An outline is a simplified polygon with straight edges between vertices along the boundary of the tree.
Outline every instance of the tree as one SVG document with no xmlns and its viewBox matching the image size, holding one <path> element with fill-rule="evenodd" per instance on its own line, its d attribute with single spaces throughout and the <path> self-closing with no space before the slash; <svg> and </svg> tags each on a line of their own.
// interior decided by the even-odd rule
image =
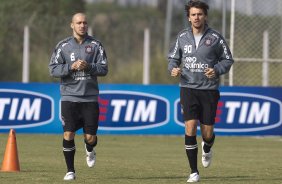
<svg viewBox="0 0 282 184">
<path fill-rule="evenodd" d="M 2 26 L 0 28 L 0 39 L 1 43 L 0 48 L 0 61 L 1 65 L 0 70 L 1 73 L 0 77 L 0 81 L 21 81 L 22 66 L 23 34 L 23 29 L 26 24 L 30 27 L 30 37 L 31 53 L 30 57 L 31 61 L 30 71 L 32 74 L 30 77 L 31 81 L 37 81 L 39 77 L 41 81 L 48 80 L 48 64 L 51 51 L 57 42 L 69 33 L 69 23 L 72 15 L 76 12 L 84 12 L 84 4 L 83 0 L 51 0 L 47 1 L 35 0 L 1 0 L 0 7 L 0 22 Z"/>
</svg>

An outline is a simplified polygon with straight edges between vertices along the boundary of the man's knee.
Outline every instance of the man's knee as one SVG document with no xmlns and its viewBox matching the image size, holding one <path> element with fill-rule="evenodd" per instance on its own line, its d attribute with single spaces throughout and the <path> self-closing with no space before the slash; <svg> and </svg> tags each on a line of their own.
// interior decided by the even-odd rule
<svg viewBox="0 0 282 184">
<path fill-rule="evenodd" d="M 207 141 L 212 139 L 214 135 L 213 126 L 203 125 L 201 125 L 201 130 L 202 136 L 204 140 L 208 140 Z"/>
<path fill-rule="evenodd" d="M 203 139 L 208 141 L 212 139 L 214 135 L 214 133 L 212 132 L 206 132 L 202 133 L 202 135 Z"/>
<path fill-rule="evenodd" d="M 96 146 L 97 142 L 97 136 L 95 135 L 85 134 L 85 142 L 86 142 L 90 145 L 94 145 L 95 144 Z"/>
<path fill-rule="evenodd" d="M 71 132 L 68 131 L 64 132 L 63 136 L 65 140 L 73 140 L 75 136 L 75 132 Z"/>
<path fill-rule="evenodd" d="M 187 120 L 189 121 L 185 121 L 185 134 L 189 136 L 195 136 L 197 133 L 197 122 L 199 121 L 195 120 Z"/>
</svg>

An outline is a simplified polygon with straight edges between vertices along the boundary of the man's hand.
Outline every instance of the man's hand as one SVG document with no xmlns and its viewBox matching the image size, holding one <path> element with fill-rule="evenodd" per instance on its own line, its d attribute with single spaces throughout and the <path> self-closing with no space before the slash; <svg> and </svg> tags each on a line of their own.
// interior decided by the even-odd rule
<svg viewBox="0 0 282 184">
<path fill-rule="evenodd" d="M 206 73 L 204 74 L 208 77 L 206 78 L 214 78 L 216 75 L 215 70 L 212 68 L 206 68 L 204 72 Z"/>
<path fill-rule="evenodd" d="M 179 68 L 173 68 L 171 72 L 171 76 L 174 77 L 176 77 L 180 75 L 181 73 L 181 69 Z"/>
<path fill-rule="evenodd" d="M 89 64 L 85 61 L 81 60 L 78 60 L 74 62 L 71 67 L 72 70 L 76 70 L 79 71 L 87 69 L 88 65 Z"/>
</svg>

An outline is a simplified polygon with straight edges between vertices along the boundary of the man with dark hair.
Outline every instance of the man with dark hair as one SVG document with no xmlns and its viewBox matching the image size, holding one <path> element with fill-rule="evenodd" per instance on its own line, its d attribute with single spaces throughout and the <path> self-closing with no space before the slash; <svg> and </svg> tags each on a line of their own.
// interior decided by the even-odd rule
<svg viewBox="0 0 282 184">
<path fill-rule="evenodd" d="M 97 138 L 96 134 L 98 128 L 99 110 L 98 98 L 99 92 L 97 77 L 107 75 L 108 71 L 108 64 L 105 51 L 101 43 L 93 37 L 87 34 L 88 29 L 86 15 L 81 13 L 74 14 L 70 25 L 73 31 L 73 35 L 59 42 L 53 52 L 49 66 L 50 75 L 61 79 L 60 89 L 61 95 L 61 116 L 64 133 L 63 136 L 63 152 L 67 168 L 67 172 L 63 180 L 74 180 L 75 178 L 74 157 L 76 149 L 74 140 L 76 131 L 83 127 L 86 154 L 86 160 L 88 167 L 93 167 L 96 159 L 96 153 L 94 148 L 97 144 Z"/>
<path fill-rule="evenodd" d="M 197 126 L 199 122 L 202 138 L 202 163 L 205 168 L 209 167 L 211 163 L 212 155 L 211 147 L 213 146 L 215 139 L 214 128 L 217 106 L 218 101 L 220 97 L 219 89 L 219 76 L 228 72 L 234 62 L 230 50 L 223 37 L 216 31 L 211 28 L 207 25 L 207 17 L 209 6 L 205 3 L 200 1 L 192 0 L 185 7 L 187 14 L 187 18 L 191 25 L 186 29 L 182 30 L 178 35 L 174 45 L 170 50 L 168 57 L 168 70 L 171 76 L 176 77 L 180 76 L 180 100 L 183 112 L 183 116 L 185 123 L 185 144 L 186 152 L 191 170 L 191 173 L 188 178 L 187 182 L 197 182 L 200 180 L 199 171 L 197 165 L 197 160 L 198 148 L 196 136 L 197 136 Z"/>
</svg>

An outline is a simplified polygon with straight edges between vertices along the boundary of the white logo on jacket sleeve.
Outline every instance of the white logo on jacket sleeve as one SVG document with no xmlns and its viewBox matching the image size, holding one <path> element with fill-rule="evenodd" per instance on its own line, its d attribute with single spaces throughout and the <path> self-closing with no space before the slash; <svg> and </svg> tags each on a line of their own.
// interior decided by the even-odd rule
<svg viewBox="0 0 282 184">
<path fill-rule="evenodd" d="M 98 45 L 98 43 L 94 41 L 93 41 L 90 43 L 97 45 Z"/>
<path fill-rule="evenodd" d="M 103 50 L 101 46 L 99 46 L 99 51 L 101 56 L 103 56 Z"/>
<path fill-rule="evenodd" d="M 228 54 L 227 47 L 223 40 L 220 40 L 220 44 L 221 44 L 224 50 L 224 53 L 226 57 L 226 59 L 230 59 L 229 55 Z"/>
<path fill-rule="evenodd" d="M 63 43 L 62 46 L 63 47 L 67 45 L 69 43 Z"/>
<path fill-rule="evenodd" d="M 219 38 L 219 36 L 217 34 L 213 33 L 212 34 L 213 36 L 217 38 Z"/>
<path fill-rule="evenodd" d="M 60 56 L 61 49 L 58 49 L 55 59 L 55 63 L 58 63 L 58 59 Z"/>
<path fill-rule="evenodd" d="M 170 57 L 173 58 L 174 58 L 175 55 L 177 51 L 178 47 L 178 38 L 175 44 L 174 50 Z"/>
<path fill-rule="evenodd" d="M 187 33 L 185 32 L 179 35 L 181 36 L 178 37 L 181 37 L 185 35 Z"/>
</svg>

